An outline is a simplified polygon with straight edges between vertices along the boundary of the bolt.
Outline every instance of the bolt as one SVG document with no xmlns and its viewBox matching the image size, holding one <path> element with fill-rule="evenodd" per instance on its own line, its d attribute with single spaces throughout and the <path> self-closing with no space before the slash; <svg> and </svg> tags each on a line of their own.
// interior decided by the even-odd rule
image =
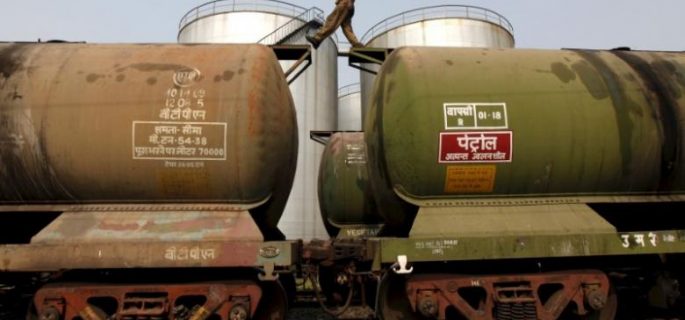
<svg viewBox="0 0 685 320">
<path fill-rule="evenodd" d="M 248 318 L 248 313 L 246 309 L 243 305 L 235 305 L 231 310 L 229 314 L 229 319 L 232 320 L 247 320 Z"/>
<path fill-rule="evenodd" d="M 349 280 L 348 276 L 344 273 L 339 273 L 336 278 L 336 282 L 340 285 L 344 285 L 348 283 L 349 281 Z"/>
<path fill-rule="evenodd" d="M 598 290 L 597 289 L 593 289 L 588 291 L 585 296 L 587 304 L 594 310 L 601 310 L 606 305 L 607 301 L 607 297 Z"/>
<path fill-rule="evenodd" d="M 41 314 L 39 319 L 42 320 L 59 320 L 60 318 L 60 314 L 58 310 L 57 310 L 53 307 L 47 307 Z"/>
<path fill-rule="evenodd" d="M 420 298 L 418 305 L 419 312 L 425 317 L 428 318 L 437 318 L 438 314 L 438 306 L 436 301 L 431 297 L 422 297 L 424 298 Z"/>
</svg>

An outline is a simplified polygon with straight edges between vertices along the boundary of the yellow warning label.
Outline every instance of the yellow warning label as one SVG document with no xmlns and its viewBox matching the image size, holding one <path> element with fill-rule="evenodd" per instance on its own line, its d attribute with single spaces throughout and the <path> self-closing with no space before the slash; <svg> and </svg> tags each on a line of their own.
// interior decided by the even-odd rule
<svg viewBox="0 0 685 320">
<path fill-rule="evenodd" d="M 494 185 L 496 174 L 496 165 L 474 165 L 472 166 L 448 166 L 446 175 L 445 190 L 446 193 L 490 193 L 494 191 Z"/>
</svg>

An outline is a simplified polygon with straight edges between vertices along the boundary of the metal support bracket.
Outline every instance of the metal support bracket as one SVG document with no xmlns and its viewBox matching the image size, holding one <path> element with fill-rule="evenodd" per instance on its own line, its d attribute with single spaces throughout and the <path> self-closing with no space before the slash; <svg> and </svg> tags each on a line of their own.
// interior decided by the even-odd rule
<svg viewBox="0 0 685 320">
<path fill-rule="evenodd" d="M 408 262 L 408 257 L 405 255 L 400 255 L 398 256 L 397 257 L 397 262 L 392 266 L 392 270 L 397 274 L 403 275 L 410 274 L 413 272 L 413 267 L 411 267 L 407 268 Z"/>
<path fill-rule="evenodd" d="M 287 70 L 284 73 L 289 84 L 295 81 L 312 63 L 312 50 L 310 45 L 274 45 L 269 47 L 271 47 L 279 61 L 295 61 L 295 63 Z"/>
<path fill-rule="evenodd" d="M 310 139 L 314 141 L 323 145 L 327 145 L 330 139 L 330 137 L 337 131 L 310 131 Z"/>
<path fill-rule="evenodd" d="M 346 132 L 349 133 L 359 133 L 364 131 L 310 131 L 310 139 L 314 141 L 323 145 L 327 145 L 332 135 L 336 133 Z"/>
<path fill-rule="evenodd" d="M 278 280 L 279 276 L 275 271 L 275 264 L 271 262 L 269 262 L 264 264 L 263 269 L 259 270 L 263 273 L 258 274 L 258 279 L 261 281 L 274 281 Z"/>
<path fill-rule="evenodd" d="M 367 64 L 373 64 L 382 65 L 390 54 L 394 49 L 388 48 L 352 48 L 349 53 L 349 66 L 356 69 L 373 74 L 377 74 L 378 71 L 367 68 L 362 65 Z"/>
</svg>

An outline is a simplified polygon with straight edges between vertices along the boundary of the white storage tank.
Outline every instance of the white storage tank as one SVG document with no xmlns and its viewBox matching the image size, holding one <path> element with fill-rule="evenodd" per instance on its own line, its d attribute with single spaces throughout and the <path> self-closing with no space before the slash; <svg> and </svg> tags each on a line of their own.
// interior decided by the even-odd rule
<svg viewBox="0 0 685 320">
<path fill-rule="evenodd" d="M 473 47 L 502 48 L 513 48 L 515 44 L 514 34 L 512 25 L 505 17 L 491 10 L 479 7 L 458 5 L 444 5 L 420 8 L 404 12 L 390 17 L 378 23 L 365 33 L 361 40 L 367 47 L 390 48 L 396 48 L 404 46 Z M 372 90 L 375 75 L 367 72 L 361 72 L 362 120 L 365 115 Z M 364 67 L 375 70 L 380 68 L 374 64 L 365 64 Z"/>
<path fill-rule="evenodd" d="M 323 146 L 308 139 L 311 130 L 330 131 L 336 130 L 337 124 L 337 45 L 335 36 L 325 40 L 313 55 L 313 64 L 290 86 L 297 113 L 299 139 L 298 162 L 294 185 L 284 213 L 279 224 L 279 229 L 290 239 L 328 238 L 321 219 L 317 195 L 317 179 Z M 209 2 L 192 9 L 182 18 L 179 26 L 178 41 L 182 43 L 258 43 L 277 29 L 295 19 L 309 19 L 308 9 L 292 4 L 280 1 L 264 0 L 225 0 Z M 290 37 L 285 44 L 308 44 L 302 32 Z M 322 13 L 319 18 L 324 18 Z"/>
<path fill-rule="evenodd" d="M 361 92 L 359 83 L 356 83 L 340 88 L 338 92 L 338 131 L 362 131 L 361 122 Z"/>
</svg>

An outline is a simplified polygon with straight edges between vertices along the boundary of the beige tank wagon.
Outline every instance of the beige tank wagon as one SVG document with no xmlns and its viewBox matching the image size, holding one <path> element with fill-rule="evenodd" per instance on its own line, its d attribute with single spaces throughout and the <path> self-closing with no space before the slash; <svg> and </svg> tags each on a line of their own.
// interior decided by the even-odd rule
<svg viewBox="0 0 685 320">
<path fill-rule="evenodd" d="M 30 271 L 71 274 L 36 291 L 30 314 L 43 319 L 104 319 L 106 313 L 129 317 L 205 318 L 213 314 L 221 319 L 285 314 L 285 295 L 274 274 L 295 264 L 297 243 L 284 239 L 277 226 L 292 186 L 297 158 L 298 136 L 294 105 L 286 77 L 311 63 L 310 49 L 305 46 L 273 47 L 243 44 L 226 45 L 100 44 L 54 43 L 42 44 L 0 43 L 0 276 L 0 284 L 24 284 L 20 275 Z M 108 285 L 104 279 L 77 287 L 65 280 L 84 282 L 84 271 L 116 270 L 118 275 L 128 274 L 127 285 Z M 186 277 L 192 268 L 223 269 L 221 277 L 206 271 L 200 276 L 205 281 L 164 286 L 171 278 Z M 279 64 L 279 58 L 297 61 L 286 73 Z"/>
</svg>

